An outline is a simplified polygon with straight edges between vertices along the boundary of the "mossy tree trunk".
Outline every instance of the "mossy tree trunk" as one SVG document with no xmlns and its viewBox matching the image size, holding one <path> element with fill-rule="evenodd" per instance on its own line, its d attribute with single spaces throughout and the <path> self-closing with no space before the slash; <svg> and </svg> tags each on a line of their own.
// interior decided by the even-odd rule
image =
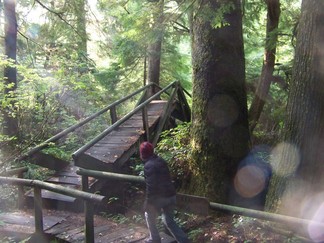
<svg viewBox="0 0 324 243">
<path fill-rule="evenodd" d="M 86 0 L 77 0 L 75 3 L 76 26 L 76 28 L 78 35 L 76 38 L 77 38 L 77 42 L 78 52 L 81 54 L 79 55 L 87 56 L 87 43 L 88 37 L 86 29 L 86 12 L 85 8 Z"/>
<path fill-rule="evenodd" d="M 195 3 L 192 18 L 192 46 L 193 80 L 192 133 L 192 157 L 191 166 L 193 173 L 188 190 L 197 195 L 205 196 L 216 202 L 228 203 L 228 193 L 229 193 L 237 166 L 241 160 L 248 152 L 249 136 L 245 82 L 245 69 L 242 30 L 242 16 L 240 0 L 223 1 L 205 0 Z M 216 12 L 216 18 L 206 16 L 215 16 Z"/>
<path fill-rule="evenodd" d="M 15 113 L 15 91 L 17 87 L 17 72 L 15 66 L 8 66 L 4 68 L 4 86 L 5 84 L 4 93 L 5 97 L 9 100 L 7 106 L 3 108 L 3 131 L 4 135 L 11 137 L 18 137 L 18 121 L 17 117 Z M 16 7 L 16 1 L 12 0 L 5 0 L 4 3 L 5 29 L 5 55 L 15 63 L 16 62 L 17 42 L 17 30 Z"/>
<path fill-rule="evenodd" d="M 164 33 L 163 12 L 164 4 L 164 0 L 160 0 L 159 2 L 153 4 L 155 5 L 152 12 L 153 16 L 152 21 L 152 37 L 149 44 L 148 49 L 148 83 L 154 83 L 159 86 L 160 82 L 160 74 L 161 56 L 161 52 Z M 153 86 L 152 95 L 158 91 Z"/>
<path fill-rule="evenodd" d="M 282 149 L 278 149 L 279 155 L 273 155 L 274 178 L 271 181 L 266 206 L 268 210 L 305 218 L 311 218 L 322 203 L 324 198 L 322 194 L 324 190 L 324 112 L 324 33 L 324 1 L 310 0 L 302 2 L 301 16 L 298 29 L 296 51 L 292 77 L 287 107 L 284 141 Z"/>
</svg>

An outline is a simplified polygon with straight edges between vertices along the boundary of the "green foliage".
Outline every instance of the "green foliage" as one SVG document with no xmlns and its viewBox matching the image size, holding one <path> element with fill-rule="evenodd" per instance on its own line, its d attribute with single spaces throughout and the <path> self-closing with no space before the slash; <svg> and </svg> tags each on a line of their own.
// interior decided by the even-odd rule
<svg viewBox="0 0 324 243">
<path fill-rule="evenodd" d="M 198 227 L 199 228 L 196 228 L 192 230 L 189 232 L 188 233 L 188 237 L 191 239 L 195 240 L 196 238 L 204 233 L 204 230 L 203 229 Z"/>
<path fill-rule="evenodd" d="M 140 162 L 138 163 L 136 163 L 135 166 L 132 167 L 133 170 L 135 174 L 140 176 L 144 176 L 144 164 Z"/>
<path fill-rule="evenodd" d="M 81 0 L 63 1 L 43 1 L 52 11 L 48 11 L 33 1 L 17 1 L 20 32 L 25 35 L 18 35 L 18 50 L 17 65 L 3 56 L 0 57 L 0 70 L 9 65 L 18 69 L 18 89 L 5 96 L 2 92 L 11 85 L 5 87 L 2 72 L 0 76 L 0 101 L 1 109 L 10 108 L 11 114 L 19 119 L 20 140 L 0 134 L 0 142 L 16 141 L 19 150 L 23 151 L 41 142 L 125 95 L 142 86 L 144 77 L 144 62 L 148 47 L 161 33 L 152 28 L 153 20 L 159 10 L 156 2 L 133 0 L 98 0 L 99 11 L 103 18 L 95 19 L 87 4 L 85 13 L 78 7 L 83 4 Z M 256 139 L 261 142 L 272 143 L 277 139 L 283 125 L 283 117 L 291 74 L 296 32 L 300 11 L 300 0 L 295 0 L 281 1 L 281 15 L 276 60 L 275 73 L 282 81 L 271 86 L 269 102 L 265 106 L 262 118 L 255 131 Z M 163 37 L 161 67 L 161 85 L 163 86 L 176 79 L 181 81 L 186 90 L 191 91 L 191 44 L 188 13 L 197 2 L 165 1 L 163 27 L 164 33 Z M 266 13 L 265 1 L 249 0 L 244 2 L 244 38 L 246 69 L 246 79 L 249 87 L 255 87 L 261 72 L 265 41 Z M 184 124 L 163 134 L 157 150 L 168 160 L 176 177 L 180 179 L 188 173 L 187 162 L 190 150 L 189 139 L 189 124 Z M 51 146 L 44 151 L 67 161 L 77 147 L 87 142 L 105 128 L 110 118 L 106 115 L 59 141 L 58 146 Z M 91 25 L 91 31 L 104 36 L 99 42 L 91 41 L 97 48 L 88 52 L 102 63 L 102 67 L 98 67 L 95 63 L 79 45 L 84 40 L 90 41 L 88 34 L 82 33 L 82 27 L 78 24 L 84 16 Z M 218 28 L 225 25 L 224 15 L 233 10 L 233 4 L 222 4 L 216 12 L 207 10 L 200 12 Z M 137 98 L 118 108 L 118 112 L 121 116 L 134 106 Z M 253 88 L 248 88 L 249 103 L 254 95 Z M 40 13 L 40 19 L 30 18 L 35 12 Z M 141 164 L 134 169 L 142 172 Z"/>
<path fill-rule="evenodd" d="M 111 50 L 108 54 L 113 60 L 113 70 L 115 70 L 117 75 L 122 74 L 127 76 L 127 83 L 123 82 L 123 86 L 128 85 L 129 79 L 136 79 L 138 84 L 143 83 L 144 58 L 147 54 L 147 48 L 152 43 L 161 35 L 161 31 L 156 31 L 152 28 L 154 16 L 158 14 L 159 9 L 156 3 L 151 3 L 147 1 L 100 1 L 100 7 L 108 20 L 106 30 L 110 32 L 111 42 L 103 45 L 104 50 Z M 181 31 L 175 31 L 174 25 L 174 21 L 181 21 L 185 20 L 178 11 L 178 7 L 166 2 L 165 7 L 164 20 L 161 27 L 164 31 L 164 37 L 162 46 L 161 75 L 161 85 L 163 86 L 171 81 L 178 79 L 188 83 L 190 79 L 190 53 L 184 54 L 183 50 L 179 49 L 180 43 L 184 46 L 190 47 L 188 32 L 185 36 Z M 114 81 L 123 80 L 123 76 L 117 76 Z"/>
<path fill-rule="evenodd" d="M 224 17 L 226 15 L 232 12 L 235 8 L 234 4 L 232 3 L 224 3 L 219 6 L 214 14 L 215 16 L 212 21 L 211 23 L 214 28 L 220 28 L 226 26 L 230 25 L 229 24 Z"/>
<path fill-rule="evenodd" d="M 15 209 L 17 206 L 18 196 L 17 198 L 18 192 L 18 191 L 17 187 L 9 186 L 5 185 L 1 185 L 0 188 L 0 211 L 6 211 Z"/>
<path fill-rule="evenodd" d="M 39 180 L 44 181 L 44 180 L 49 178 L 55 171 L 33 164 L 26 162 L 22 162 L 22 165 L 27 167 L 28 169 L 29 170 L 25 173 L 24 174 L 24 178 L 26 179 Z"/>
<path fill-rule="evenodd" d="M 279 27 L 276 31 L 278 35 L 277 49 L 276 54 L 275 67 L 273 75 L 276 76 L 276 82 L 272 83 L 267 101 L 264 107 L 261 117 L 253 135 L 256 142 L 272 144 L 276 142 L 281 131 L 285 113 L 284 111 L 287 99 L 287 94 L 291 77 L 292 63 L 294 56 L 295 28 L 298 21 L 300 8 L 300 1 L 296 0 L 290 0 L 288 1 L 281 1 L 281 11 Z M 265 44 L 266 36 L 265 37 L 267 9 L 264 1 L 254 0 L 244 1 L 243 29 L 245 50 L 246 70 L 246 77 L 248 96 L 248 105 L 250 105 L 255 94 L 254 92 L 261 74 L 264 55 Z"/>
<path fill-rule="evenodd" d="M 190 129 L 191 123 L 183 123 L 172 129 L 164 131 L 161 135 L 161 139 L 156 148 L 157 153 L 161 154 L 161 156 L 167 160 L 171 168 L 172 173 L 176 180 L 182 181 L 183 177 L 187 176 L 189 172 L 189 168 L 188 161 L 191 148 L 190 147 Z"/>
</svg>

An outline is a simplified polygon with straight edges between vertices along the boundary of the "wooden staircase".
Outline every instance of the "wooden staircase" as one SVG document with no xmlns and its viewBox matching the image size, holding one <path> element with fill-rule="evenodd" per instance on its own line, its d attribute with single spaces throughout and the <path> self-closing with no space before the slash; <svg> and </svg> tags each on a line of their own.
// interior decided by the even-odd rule
<svg viewBox="0 0 324 243">
<path fill-rule="evenodd" d="M 137 150 L 140 142 L 144 140 L 145 131 L 143 125 L 142 114 L 141 112 L 137 112 L 126 121 L 119 126 L 84 152 L 75 160 L 75 165 L 82 168 L 103 171 L 118 172 L 122 166 Z M 160 119 L 167 104 L 167 101 L 161 100 L 154 100 L 147 106 L 148 124 L 148 128 L 151 132 L 154 131 Z"/>
<path fill-rule="evenodd" d="M 136 107 L 121 119 L 117 120 L 116 109 L 116 105 L 123 101 L 118 101 L 99 112 L 96 115 L 100 115 L 105 111 L 109 110 L 112 118 L 112 124 L 103 132 L 79 149 L 72 155 L 74 162 L 66 163 L 59 162 L 59 166 L 54 164 L 51 158 L 51 163 L 46 163 L 43 161 L 45 157 L 41 156 L 37 163 L 57 170 L 50 178 L 45 181 L 76 189 L 82 190 L 82 183 L 81 176 L 75 172 L 80 168 L 111 172 L 121 172 L 124 165 L 138 150 L 139 145 L 142 141 L 147 140 L 156 143 L 162 130 L 168 128 L 168 124 L 174 124 L 175 120 L 190 121 L 190 110 L 184 94 L 178 82 L 174 82 L 151 97 L 147 98 L 146 92 L 143 94 Z M 53 192 L 42 190 L 42 197 L 44 201 L 44 205 L 48 205 L 49 208 L 62 209 L 81 210 L 83 207 L 82 203 L 71 197 L 66 196 Z M 105 182 L 89 178 L 89 186 L 91 192 L 100 191 Z M 75 125 L 61 132 L 62 136 L 57 135 L 47 141 L 52 143 L 64 136 L 69 132 L 73 132 L 79 125 Z M 39 152 L 46 144 L 33 148 L 29 156 L 35 158 Z M 33 203 L 33 200 L 27 200 L 33 198 L 33 190 L 26 193 L 27 202 Z M 163 93 L 169 95 L 169 99 L 165 100 L 160 98 Z M 93 119 L 94 115 L 90 118 L 86 118 L 87 122 Z M 146 91 L 148 90 L 149 86 L 147 86 Z M 124 100 L 129 97 L 121 99 Z M 138 93 L 139 91 L 133 92 Z"/>
</svg>

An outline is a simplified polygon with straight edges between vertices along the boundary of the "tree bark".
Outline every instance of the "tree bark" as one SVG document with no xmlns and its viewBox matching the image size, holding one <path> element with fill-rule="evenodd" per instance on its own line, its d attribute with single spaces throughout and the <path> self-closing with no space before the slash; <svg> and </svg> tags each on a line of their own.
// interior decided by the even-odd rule
<svg viewBox="0 0 324 243">
<path fill-rule="evenodd" d="M 284 214 L 305 218 L 312 218 L 316 211 L 323 202 L 323 196 L 319 196 L 324 190 L 324 152 L 324 81 L 324 53 L 323 49 L 324 43 L 324 1 L 310 0 L 304 0 L 302 4 L 301 17 L 298 28 L 296 52 L 288 100 L 284 140 L 284 145 L 281 151 L 282 155 L 277 157 L 278 163 L 273 163 L 275 175 L 271 181 L 269 193 L 267 199 L 267 209 L 271 211 L 278 211 Z"/>
<path fill-rule="evenodd" d="M 164 1 L 162 0 L 157 3 L 157 9 L 158 13 L 156 15 L 153 20 L 153 38 L 152 43 L 149 44 L 148 51 L 148 74 L 147 79 L 148 77 L 148 83 L 154 83 L 157 85 L 161 84 L 160 83 L 160 72 L 161 56 L 161 52 L 164 32 L 163 21 L 163 13 Z M 157 92 L 157 91 L 153 85 L 152 93 L 150 94 L 152 95 Z"/>
<path fill-rule="evenodd" d="M 245 70 L 242 28 L 242 16 L 240 0 L 223 1 L 205 0 L 195 3 L 192 18 L 192 47 L 193 81 L 192 129 L 192 157 L 191 166 L 193 173 L 188 191 L 197 195 L 206 196 L 212 200 L 222 203 L 228 203 L 232 180 L 239 162 L 248 153 L 249 134 L 247 112 L 247 105 L 245 85 Z M 207 13 L 214 13 L 218 10 L 229 6 L 230 11 L 224 13 L 222 22 L 216 28 L 212 26 L 212 19 L 206 18 Z"/>
<path fill-rule="evenodd" d="M 279 23 L 280 11 L 280 0 L 266 0 L 267 8 L 267 20 L 266 37 L 264 58 L 261 75 L 256 91 L 255 95 L 250 108 L 249 112 L 250 132 L 252 133 L 254 129 L 257 124 L 267 99 L 271 83 L 273 79 L 273 74 L 275 62 L 277 40 L 278 34 L 277 32 Z"/>
<path fill-rule="evenodd" d="M 5 86 L 4 93 L 7 99 L 14 101 L 9 102 L 9 105 L 3 109 L 3 133 L 10 137 L 18 137 L 18 121 L 15 113 L 15 109 L 14 100 L 15 95 L 14 93 L 17 87 L 17 75 L 16 68 L 12 66 L 8 66 L 4 68 L 4 78 Z M 12 0 L 5 0 L 4 3 L 5 27 L 5 55 L 16 63 L 17 39 L 17 29 L 16 10 L 15 12 L 16 5 L 16 1 Z"/>
<path fill-rule="evenodd" d="M 76 25 L 76 29 L 78 33 L 77 39 L 78 39 L 77 43 L 78 47 L 78 52 L 82 54 L 80 55 L 87 55 L 87 38 L 88 40 L 86 29 L 86 15 L 85 6 L 86 0 L 77 0 L 75 4 L 75 13 L 77 21 Z"/>
</svg>

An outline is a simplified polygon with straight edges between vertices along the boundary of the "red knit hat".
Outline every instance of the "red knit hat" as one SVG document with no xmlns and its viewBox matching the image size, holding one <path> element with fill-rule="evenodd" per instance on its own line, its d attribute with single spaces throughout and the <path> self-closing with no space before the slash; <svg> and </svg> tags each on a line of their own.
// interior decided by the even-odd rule
<svg viewBox="0 0 324 243">
<path fill-rule="evenodd" d="M 152 144 L 148 142 L 143 142 L 142 144 L 141 142 L 140 149 L 140 156 L 142 160 L 145 160 L 151 157 L 154 153 L 154 149 Z"/>
</svg>

